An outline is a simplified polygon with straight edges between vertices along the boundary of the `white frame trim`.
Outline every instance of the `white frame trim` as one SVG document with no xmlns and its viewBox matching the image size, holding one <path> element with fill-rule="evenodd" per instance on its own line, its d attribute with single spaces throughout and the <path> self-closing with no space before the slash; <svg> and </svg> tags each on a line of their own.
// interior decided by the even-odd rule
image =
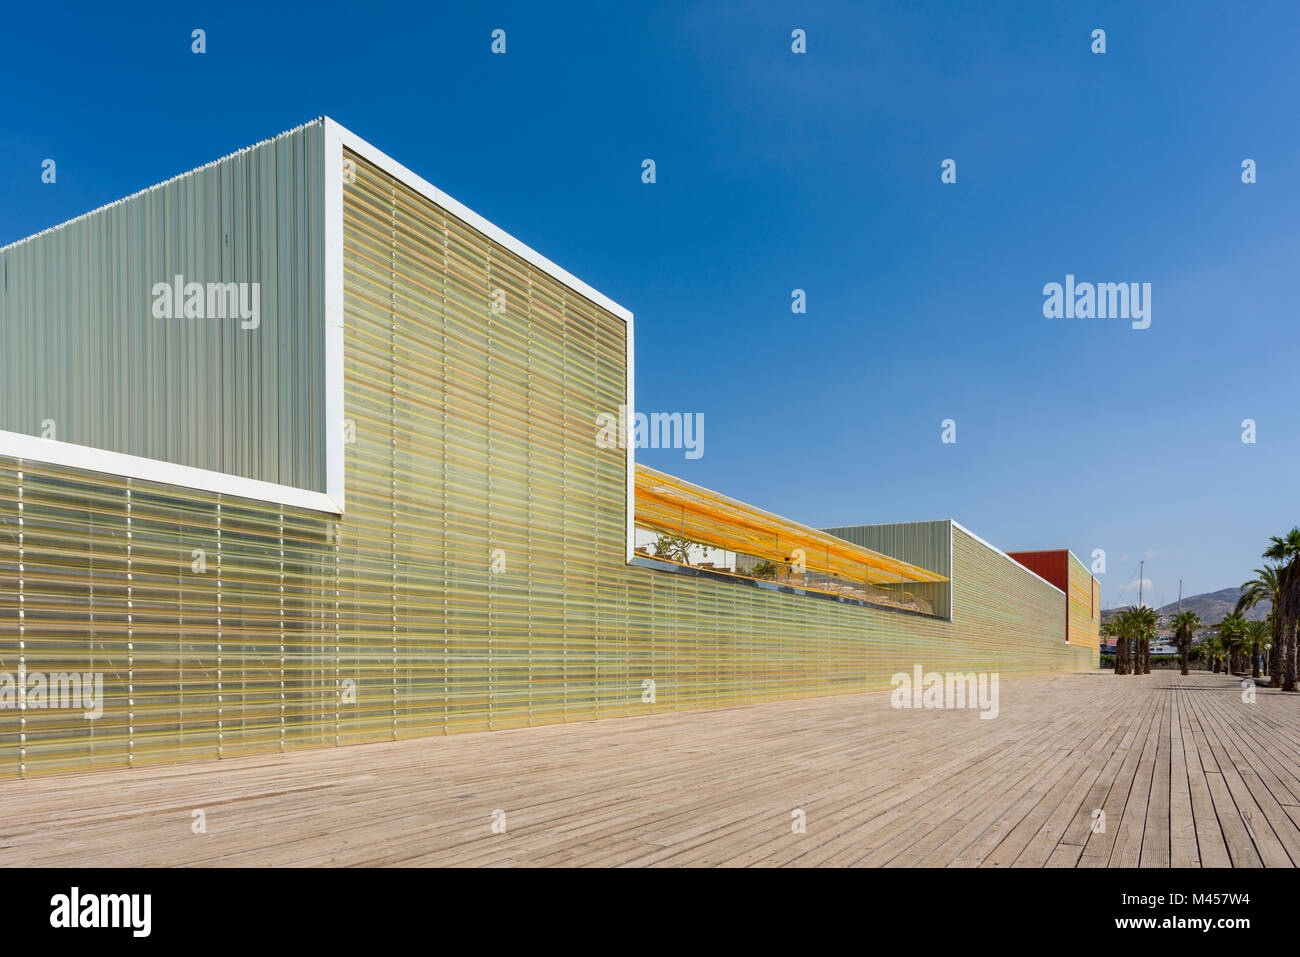
<svg viewBox="0 0 1300 957">
<path fill-rule="evenodd" d="M 1064 591 L 1017 561 L 1008 554 L 980 537 L 954 520 L 950 520 L 952 526 L 961 531 L 974 540 L 1002 557 L 1012 564 L 1018 569 L 1037 579 L 1062 595 L 1068 597 Z"/>
<path fill-rule="evenodd" d="M 325 484 L 327 492 L 342 507 L 345 503 L 345 453 L 344 432 L 346 417 L 345 404 L 344 267 L 343 182 L 343 148 L 337 124 L 323 116 L 323 148 L 324 192 L 323 205 L 324 291 L 324 426 L 327 430 L 326 443 Z"/>
<path fill-rule="evenodd" d="M 0 430 L 0 453 L 23 460 L 61 466 L 197 490 L 340 515 L 342 506 L 326 494 L 224 473 L 49 439 Z"/>
<path fill-rule="evenodd" d="M 950 623 L 955 621 L 957 602 L 957 595 L 954 548 L 954 527 L 956 523 L 953 519 L 948 519 L 947 524 L 949 535 L 948 549 L 949 571 L 948 581 L 949 589 L 949 600 L 948 619 Z"/>
<path fill-rule="evenodd" d="M 630 324 L 634 315 L 629 311 L 468 208 L 369 143 L 328 117 L 322 117 L 325 126 L 327 148 L 337 138 L 341 146 L 354 152 L 462 220 L 491 239 L 572 289 Z M 341 184 L 341 167 L 338 173 Z"/>
<path fill-rule="evenodd" d="M 635 468 L 634 456 L 636 443 L 633 435 L 627 435 L 625 439 L 627 462 L 626 515 L 627 540 L 626 545 L 626 563 L 631 564 L 635 556 Z M 625 378 L 626 382 L 626 411 L 629 416 L 634 415 L 634 344 L 632 315 L 629 311 L 627 318 L 626 346 L 625 350 L 626 360 Z M 619 428 L 625 432 L 632 426 L 630 422 L 619 422 Z"/>
</svg>

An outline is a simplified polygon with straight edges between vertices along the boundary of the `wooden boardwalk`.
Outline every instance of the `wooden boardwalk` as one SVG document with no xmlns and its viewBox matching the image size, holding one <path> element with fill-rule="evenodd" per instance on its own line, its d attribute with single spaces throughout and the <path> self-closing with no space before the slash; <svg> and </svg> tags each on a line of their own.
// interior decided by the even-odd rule
<svg viewBox="0 0 1300 957">
<path fill-rule="evenodd" d="M 1260 688 L 1254 703 L 1243 703 L 1239 681 L 1218 674 L 1162 672 L 1138 678 L 1098 673 L 1003 680 L 998 718 L 981 721 L 975 711 L 895 710 L 887 694 L 865 694 L 192 763 L 0 782 L 0 864 L 9 866 L 262 865 L 782 865 L 1103 867 L 1290 866 L 1300 863 L 1300 697 Z M 506 833 L 492 833 L 495 810 L 505 811 Z M 806 833 L 792 833 L 792 814 L 804 811 Z M 205 813 L 206 833 L 193 834 L 194 810 Z"/>
</svg>

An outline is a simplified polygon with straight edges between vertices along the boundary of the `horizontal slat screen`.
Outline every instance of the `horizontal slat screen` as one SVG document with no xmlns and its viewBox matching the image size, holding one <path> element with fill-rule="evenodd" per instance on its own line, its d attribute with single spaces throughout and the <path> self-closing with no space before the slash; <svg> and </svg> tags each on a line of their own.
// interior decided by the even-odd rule
<svg viewBox="0 0 1300 957">
<path fill-rule="evenodd" d="M 1085 566 L 1071 553 L 1068 566 L 1069 595 L 1069 639 L 1072 645 L 1095 650 L 1099 655 L 1100 645 L 1100 589 L 1095 579 Z"/>
<path fill-rule="evenodd" d="M 1029 673 L 1087 668 L 1086 652 L 1064 643 L 1061 595 L 992 550 L 954 529 L 951 568 L 953 598 L 951 622 L 815 599 L 626 565 L 626 452 L 597 444 L 597 413 L 613 413 L 625 402 L 626 324 L 357 156 L 356 181 L 344 187 L 346 512 L 341 518 L 0 458 L 0 670 L 101 672 L 106 700 L 102 716 L 90 722 L 77 711 L 0 709 L 0 775 L 205 757 L 300 746 L 327 745 L 887 688 L 892 674 L 924 668 Z"/>
</svg>

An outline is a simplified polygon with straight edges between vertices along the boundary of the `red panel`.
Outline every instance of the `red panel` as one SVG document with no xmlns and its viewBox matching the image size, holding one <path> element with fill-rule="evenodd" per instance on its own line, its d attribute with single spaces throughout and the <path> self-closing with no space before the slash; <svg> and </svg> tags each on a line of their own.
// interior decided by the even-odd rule
<svg viewBox="0 0 1300 957">
<path fill-rule="evenodd" d="M 1056 550 L 1015 552 L 1007 552 L 1009 556 L 1016 561 L 1068 594 L 1068 550 Z"/>
</svg>

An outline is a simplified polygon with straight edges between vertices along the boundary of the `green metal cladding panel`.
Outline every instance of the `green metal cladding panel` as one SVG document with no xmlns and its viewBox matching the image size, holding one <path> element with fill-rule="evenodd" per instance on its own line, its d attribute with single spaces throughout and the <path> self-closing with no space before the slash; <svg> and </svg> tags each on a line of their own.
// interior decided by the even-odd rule
<svg viewBox="0 0 1300 957">
<path fill-rule="evenodd" d="M 319 120 L 0 250 L 0 430 L 173 463 L 316 491 L 324 491 L 323 133 Z M 203 287 L 196 314 L 185 318 L 182 303 L 174 303 L 171 318 L 155 316 L 156 285 L 173 285 L 176 277 Z M 208 284 L 235 284 L 236 303 L 219 294 L 208 300 Z M 238 312 L 227 318 L 210 318 L 211 313 Z"/>
<path fill-rule="evenodd" d="M 914 564 L 947 577 L 952 578 L 952 523 L 948 520 L 940 520 L 838 527 L 823 530 L 852 543 Z M 908 583 L 904 589 L 926 599 L 936 617 L 947 618 L 951 613 L 951 581 L 938 583 Z"/>
<path fill-rule="evenodd" d="M 957 528 L 952 530 L 952 621 L 823 601 L 626 565 L 626 453 L 596 444 L 596 416 L 625 402 L 626 324 L 357 156 L 356 181 L 344 187 L 346 513 L 339 517 L 0 457 L 0 671 L 102 671 L 107 701 L 102 718 L 89 722 L 73 711 L 0 710 L 0 775 L 193 758 L 888 688 L 891 675 L 913 668 L 1033 673 L 1085 667 L 1063 640 L 1063 595 Z M 655 700 L 643 702 L 645 680 L 655 681 Z"/>
</svg>

